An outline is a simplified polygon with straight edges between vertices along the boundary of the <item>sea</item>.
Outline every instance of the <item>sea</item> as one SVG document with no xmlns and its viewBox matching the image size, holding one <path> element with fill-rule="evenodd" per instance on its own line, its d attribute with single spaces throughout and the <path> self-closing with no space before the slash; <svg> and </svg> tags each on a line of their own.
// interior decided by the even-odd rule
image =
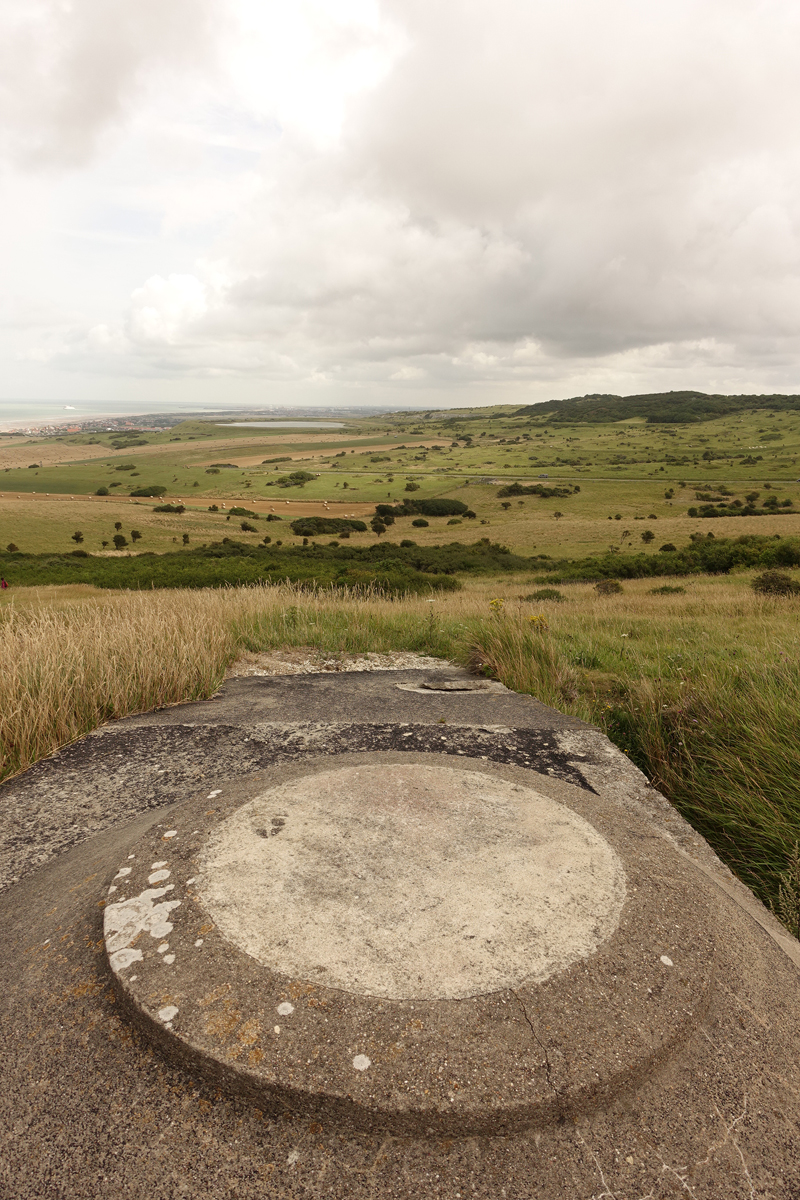
<svg viewBox="0 0 800 1200">
<path fill-rule="evenodd" d="M 188 401 L 149 405 L 105 399 L 72 401 L 0 399 L 0 429 L 36 428 L 48 425 L 66 425 L 85 421 L 152 416 L 155 425 L 159 415 L 168 415 L 173 418 L 194 417 L 213 419 L 220 424 L 242 425 L 260 428 L 280 425 L 291 428 L 344 428 L 340 418 L 363 416 L 392 410 L 373 406 L 331 409 L 331 417 L 340 419 L 337 425 L 330 423 L 325 408 L 313 407 L 308 415 L 308 420 L 299 419 L 303 406 L 288 408 L 277 407 L 273 417 L 269 406 L 252 406 L 254 421 L 238 421 L 237 417 L 248 417 L 248 407 L 240 404 L 220 404 L 213 408 L 199 406 Z M 230 412 L 231 421 L 224 421 L 225 412 Z"/>
</svg>

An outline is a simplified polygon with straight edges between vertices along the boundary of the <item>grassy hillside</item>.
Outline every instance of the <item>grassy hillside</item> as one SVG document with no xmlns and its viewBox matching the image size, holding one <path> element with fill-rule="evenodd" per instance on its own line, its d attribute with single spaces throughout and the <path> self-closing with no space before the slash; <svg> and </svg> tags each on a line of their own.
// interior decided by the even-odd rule
<svg viewBox="0 0 800 1200">
<path fill-rule="evenodd" d="M 439 598 L 389 599 L 373 592 L 309 591 L 290 585 L 161 592 L 92 592 L 90 588 L 18 590 L 0 604 L 0 644 L 4 665 L 4 704 L 0 714 L 0 773 L 6 776 L 109 719 L 164 704 L 213 694 L 228 663 L 240 653 L 289 646 L 316 646 L 328 654 L 407 649 L 467 663 L 518 690 L 601 726 L 712 843 L 727 863 L 766 901 L 785 905 L 784 918 L 796 934 L 788 876 L 793 849 L 800 836 L 800 597 L 766 598 L 753 593 L 745 576 L 693 577 L 668 591 L 655 591 L 650 579 L 625 583 L 620 594 L 602 596 L 588 583 L 571 585 L 559 597 L 538 598 L 525 575 L 510 571 L 504 579 L 471 576 L 462 591 Z"/>
</svg>

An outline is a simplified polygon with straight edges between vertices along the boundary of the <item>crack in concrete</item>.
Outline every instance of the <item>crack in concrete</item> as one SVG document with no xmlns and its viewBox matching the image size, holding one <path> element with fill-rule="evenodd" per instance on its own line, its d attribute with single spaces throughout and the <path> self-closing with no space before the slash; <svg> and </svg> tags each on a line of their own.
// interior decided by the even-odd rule
<svg viewBox="0 0 800 1200">
<path fill-rule="evenodd" d="M 545 1074 L 548 1085 L 553 1092 L 558 1102 L 559 1112 L 559 1118 L 563 1119 L 566 1114 L 566 1108 L 563 1093 L 554 1082 L 552 1068 L 546 1046 L 537 1033 L 521 997 L 515 990 L 511 989 L 511 993 L 519 1005 L 524 1020 L 530 1030 L 531 1034 L 542 1053 L 544 1058 Z"/>
</svg>

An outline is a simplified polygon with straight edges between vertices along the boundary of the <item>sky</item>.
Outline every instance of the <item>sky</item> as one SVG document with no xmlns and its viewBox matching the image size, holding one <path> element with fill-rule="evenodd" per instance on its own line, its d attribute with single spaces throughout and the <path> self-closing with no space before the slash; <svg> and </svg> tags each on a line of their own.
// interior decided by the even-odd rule
<svg viewBox="0 0 800 1200">
<path fill-rule="evenodd" d="M 195 407 L 385 404 L 407 407 L 529 402 L 594 392 L 630 393 L 688 388 L 714 392 L 800 391 L 800 5 L 778 0 L 491 0 L 40 0 L 4 0 L 0 23 L 0 403 L 48 402 L 141 411 Z"/>
</svg>

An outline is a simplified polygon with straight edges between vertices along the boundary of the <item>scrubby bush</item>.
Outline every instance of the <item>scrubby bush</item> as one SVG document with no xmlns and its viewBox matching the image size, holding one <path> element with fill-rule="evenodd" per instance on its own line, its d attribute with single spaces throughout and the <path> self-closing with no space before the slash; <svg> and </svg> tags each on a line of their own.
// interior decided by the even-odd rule
<svg viewBox="0 0 800 1200">
<path fill-rule="evenodd" d="M 418 528 L 429 527 L 429 522 L 423 518 L 413 519 L 412 524 L 413 526 Z"/>
<path fill-rule="evenodd" d="M 686 589 L 681 586 L 664 585 L 657 588 L 650 589 L 649 594 L 654 595 L 662 595 L 685 594 Z"/>
<path fill-rule="evenodd" d="M 619 581 L 612 579 L 605 579 L 598 582 L 595 586 L 595 591 L 601 595 L 610 595 L 622 593 L 623 589 Z"/>
<path fill-rule="evenodd" d="M 175 505 L 168 503 L 163 505 L 155 506 L 154 505 L 153 512 L 176 514 L 181 514 L 186 511 L 184 505 Z"/>
<path fill-rule="evenodd" d="M 562 593 L 557 589 L 553 588 L 541 588 L 534 592 L 520 597 L 527 602 L 536 602 L 547 601 L 562 602 L 566 599 Z"/>
<path fill-rule="evenodd" d="M 792 579 L 787 573 L 776 570 L 768 570 L 755 577 L 751 582 L 752 589 L 759 593 L 767 595 L 789 595 L 800 594 L 800 583 Z"/>
<path fill-rule="evenodd" d="M 150 497 L 150 498 L 163 496 L 167 490 L 166 486 L 156 485 L 138 488 L 130 492 L 130 497 Z"/>
<path fill-rule="evenodd" d="M 310 537 L 335 534 L 340 535 L 350 531 L 361 532 L 366 532 L 367 528 L 366 523 L 360 520 L 347 518 L 305 517 L 297 519 L 291 523 L 292 532 L 297 536 L 305 536 Z M 273 520 L 280 519 L 271 513 L 266 520 Z"/>
<path fill-rule="evenodd" d="M 673 543 L 669 542 L 664 544 L 659 548 L 659 552 L 676 552 L 677 550 L 676 546 Z"/>
<path fill-rule="evenodd" d="M 257 527 L 247 521 L 242 521 L 240 525 L 240 529 L 244 532 L 257 532 Z"/>
<path fill-rule="evenodd" d="M 383 519 L 388 516 L 399 517 L 418 515 L 429 517 L 454 516 L 463 516 L 468 510 L 467 505 L 460 501 L 442 498 L 430 498 L 432 499 L 405 500 L 399 505 L 380 504 L 376 505 L 376 514 Z"/>
<path fill-rule="evenodd" d="M 109 495 L 109 490 L 106 486 L 101 486 L 96 490 L 95 495 L 98 496 L 105 496 Z"/>
<path fill-rule="evenodd" d="M 113 542 L 116 550 L 120 550 L 124 548 L 128 545 L 127 539 L 120 533 L 116 533 L 113 538 Z"/>
<path fill-rule="evenodd" d="M 406 483 L 404 490 L 407 492 L 412 492 L 420 490 L 420 484 L 410 481 Z"/>
</svg>

